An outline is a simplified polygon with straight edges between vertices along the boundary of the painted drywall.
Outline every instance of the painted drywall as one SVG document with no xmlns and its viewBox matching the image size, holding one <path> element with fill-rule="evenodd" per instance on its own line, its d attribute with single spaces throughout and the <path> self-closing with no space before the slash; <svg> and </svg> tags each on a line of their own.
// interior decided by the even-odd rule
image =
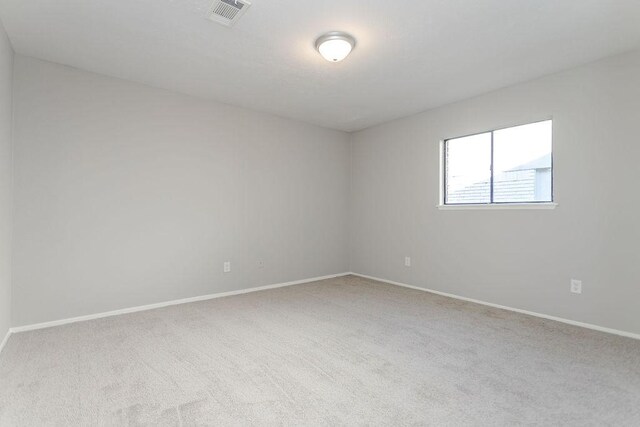
<svg viewBox="0 0 640 427">
<path fill-rule="evenodd" d="M 14 96 L 15 196 L 13 327 L 177 299 L 345 272 L 348 265 L 349 134 L 178 94 L 16 55 Z M 223 261 L 232 261 L 232 272 L 223 274 Z"/>
<path fill-rule="evenodd" d="M 608 59 L 352 134 L 351 268 L 354 272 L 503 305 L 631 332 L 640 333 L 640 252 L 637 247 L 640 240 L 639 141 L 638 125 L 640 118 L 640 50 Z M 439 146 L 442 139 L 545 119 L 553 117 L 555 199 L 559 205 L 555 210 L 480 210 L 448 211 L 438 210 L 440 162 Z M 583 293 L 579 295 L 569 293 L 570 278 L 583 280 Z M 412 257 L 412 267 L 404 267 L 404 256 Z"/>
<path fill-rule="evenodd" d="M 11 313 L 11 293 L 12 213 L 13 208 L 12 181 L 12 90 L 13 50 L 3 26 L 0 21 L 0 342 L 1 344 L 10 327 Z"/>
</svg>

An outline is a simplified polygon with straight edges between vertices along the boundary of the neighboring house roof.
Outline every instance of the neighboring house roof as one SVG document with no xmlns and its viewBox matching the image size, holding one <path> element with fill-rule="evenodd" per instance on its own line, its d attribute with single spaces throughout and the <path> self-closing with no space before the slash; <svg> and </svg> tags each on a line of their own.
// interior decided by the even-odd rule
<svg viewBox="0 0 640 427">
<path fill-rule="evenodd" d="M 536 199 L 536 177 L 537 173 L 550 169 L 551 159 L 551 155 L 549 154 L 517 166 L 510 170 L 494 175 L 494 200 L 500 201 L 504 200 L 513 201 L 530 201 Z M 448 192 L 448 200 L 455 200 L 455 203 L 473 203 L 487 198 L 490 193 L 490 184 L 489 180 L 483 180 Z"/>
<path fill-rule="evenodd" d="M 546 169 L 550 167 L 551 163 L 551 155 L 550 153 L 535 159 L 529 162 L 516 166 L 509 171 L 539 169 Z"/>
</svg>

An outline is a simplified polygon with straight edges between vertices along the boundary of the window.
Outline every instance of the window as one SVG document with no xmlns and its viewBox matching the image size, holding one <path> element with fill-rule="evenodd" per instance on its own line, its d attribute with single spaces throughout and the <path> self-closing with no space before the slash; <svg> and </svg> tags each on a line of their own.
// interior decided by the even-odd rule
<svg viewBox="0 0 640 427">
<path fill-rule="evenodd" d="M 553 201 L 552 190 L 552 120 L 540 122 L 491 131 L 474 135 L 444 140 L 444 205 L 459 205 L 531 203 L 548 203 Z"/>
</svg>

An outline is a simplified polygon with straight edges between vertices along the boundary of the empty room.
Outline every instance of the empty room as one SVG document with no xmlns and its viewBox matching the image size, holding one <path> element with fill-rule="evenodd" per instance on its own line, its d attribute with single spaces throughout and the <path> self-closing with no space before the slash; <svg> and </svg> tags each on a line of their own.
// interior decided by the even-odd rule
<svg viewBox="0 0 640 427">
<path fill-rule="evenodd" d="M 0 426 L 267 426 L 274 425 L 479 426 L 640 426 L 640 0 L 321 0 L 0 0 Z"/>
</svg>

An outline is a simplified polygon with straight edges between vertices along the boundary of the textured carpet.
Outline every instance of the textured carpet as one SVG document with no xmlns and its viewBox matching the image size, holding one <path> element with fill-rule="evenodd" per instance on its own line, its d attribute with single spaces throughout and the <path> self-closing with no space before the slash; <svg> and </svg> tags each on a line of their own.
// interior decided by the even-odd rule
<svg viewBox="0 0 640 427">
<path fill-rule="evenodd" d="M 325 281 L 130 314 L 12 335 L 0 358 L 0 425 L 333 425 L 356 424 L 387 425 L 640 425 L 640 341 L 619 337 L 368 280 L 349 276 Z"/>
</svg>

